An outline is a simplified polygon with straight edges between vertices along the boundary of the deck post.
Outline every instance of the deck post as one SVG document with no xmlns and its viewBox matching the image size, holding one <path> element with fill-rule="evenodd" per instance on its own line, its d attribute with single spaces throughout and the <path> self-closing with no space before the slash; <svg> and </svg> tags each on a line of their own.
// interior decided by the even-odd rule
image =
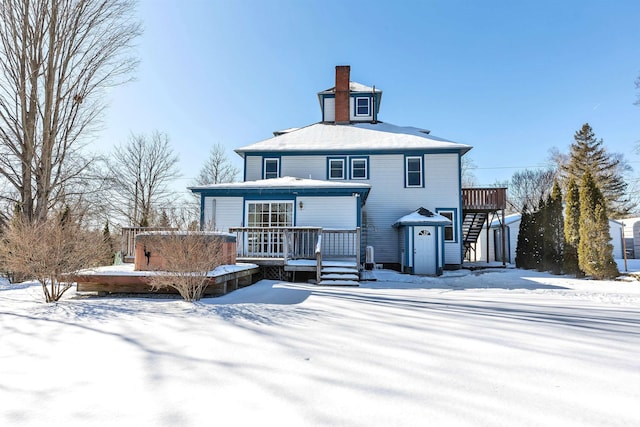
<svg viewBox="0 0 640 427">
<path fill-rule="evenodd" d="M 359 272 L 361 271 L 361 229 L 360 227 L 356 227 L 356 248 L 355 246 L 356 252 L 356 265 Z"/>
</svg>

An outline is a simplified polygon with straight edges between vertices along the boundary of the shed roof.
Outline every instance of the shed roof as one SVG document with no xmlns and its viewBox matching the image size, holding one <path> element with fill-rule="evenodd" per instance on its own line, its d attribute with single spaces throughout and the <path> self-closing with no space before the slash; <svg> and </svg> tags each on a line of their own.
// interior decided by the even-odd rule
<svg viewBox="0 0 640 427">
<path fill-rule="evenodd" d="M 251 181 L 228 183 L 215 184 L 189 187 L 188 189 L 194 193 L 200 193 L 205 195 L 228 196 L 243 196 L 251 194 L 270 195 L 274 196 L 288 194 L 320 196 L 347 196 L 358 195 L 361 199 L 361 203 L 364 204 L 371 188 L 371 185 L 365 183 L 343 182 L 329 181 L 299 178 L 295 177 L 280 177 L 282 178 L 267 179 Z"/>
<path fill-rule="evenodd" d="M 464 153 L 473 148 L 469 145 L 454 142 L 426 133 L 424 129 L 394 125 L 389 123 L 378 122 L 376 123 L 356 123 L 344 125 L 338 125 L 330 123 L 317 123 L 270 138 L 235 150 L 240 155 L 244 157 L 245 153 L 260 152 L 352 152 L 362 151 L 371 153 L 377 150 L 387 152 L 411 150 L 458 151 Z"/>
</svg>

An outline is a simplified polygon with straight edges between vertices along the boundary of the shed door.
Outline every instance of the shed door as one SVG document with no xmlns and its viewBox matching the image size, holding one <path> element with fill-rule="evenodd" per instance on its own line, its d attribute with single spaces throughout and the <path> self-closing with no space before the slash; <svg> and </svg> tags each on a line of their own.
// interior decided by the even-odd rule
<svg viewBox="0 0 640 427">
<path fill-rule="evenodd" d="M 436 238 L 435 227 L 429 226 L 414 227 L 414 274 L 418 274 L 433 275 L 437 274 L 436 263 Z"/>
</svg>

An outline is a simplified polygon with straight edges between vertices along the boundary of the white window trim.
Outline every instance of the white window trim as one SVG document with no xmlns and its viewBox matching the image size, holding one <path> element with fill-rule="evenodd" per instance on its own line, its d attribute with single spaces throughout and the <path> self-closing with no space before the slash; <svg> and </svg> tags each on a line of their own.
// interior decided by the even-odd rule
<svg viewBox="0 0 640 427">
<path fill-rule="evenodd" d="M 368 97 L 355 97 L 355 116 L 360 117 L 366 117 L 371 116 L 371 99 Z M 362 99 L 367 101 L 367 112 L 366 114 L 362 114 L 358 113 L 358 101 Z"/>
<path fill-rule="evenodd" d="M 350 169 L 351 179 L 354 180 L 364 180 L 368 179 L 368 173 L 369 175 L 368 166 L 368 159 L 366 158 L 351 158 L 350 161 Z M 360 161 L 364 162 L 364 177 L 355 177 L 354 174 L 354 162 L 357 162 L 355 161 Z"/>
<path fill-rule="evenodd" d="M 424 170 L 423 161 L 424 161 L 422 156 L 405 156 L 405 186 L 408 188 L 422 188 L 424 185 Z M 410 160 L 415 160 L 416 158 L 419 162 L 420 168 L 419 174 L 420 172 L 420 181 L 417 185 L 413 185 L 409 184 L 409 169 L 408 165 Z M 416 173 L 416 170 L 411 172 Z"/>
<path fill-rule="evenodd" d="M 328 167 L 329 165 L 328 176 L 329 180 L 344 180 L 346 177 L 346 163 L 344 158 L 335 158 L 331 159 L 328 159 Z M 340 177 L 332 177 L 332 162 L 340 162 L 342 165 L 342 176 Z"/>
<path fill-rule="evenodd" d="M 280 159 L 278 158 L 264 158 L 263 161 L 263 179 L 268 179 L 279 178 L 280 176 Z M 268 161 L 275 161 L 276 163 L 276 176 L 271 178 L 267 178 L 267 168 L 266 166 Z"/>
</svg>

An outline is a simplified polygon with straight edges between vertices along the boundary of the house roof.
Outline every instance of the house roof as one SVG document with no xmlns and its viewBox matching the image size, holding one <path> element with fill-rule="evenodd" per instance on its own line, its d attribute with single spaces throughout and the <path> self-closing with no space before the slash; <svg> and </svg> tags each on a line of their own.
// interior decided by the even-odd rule
<svg viewBox="0 0 640 427">
<path fill-rule="evenodd" d="M 217 184 L 189 187 L 188 189 L 194 193 L 202 193 L 221 196 L 242 196 L 250 194 L 272 195 L 285 194 L 307 195 L 350 196 L 356 194 L 361 197 L 361 202 L 364 204 L 371 188 L 371 185 L 365 183 L 343 182 L 329 181 L 308 179 L 293 177 L 280 177 L 282 178 L 267 179 L 251 181 Z"/>
<path fill-rule="evenodd" d="M 415 211 L 398 219 L 392 226 L 397 227 L 411 225 L 448 225 L 453 224 L 451 220 L 439 214 L 431 212 L 427 209 L 421 207 Z"/>
<path fill-rule="evenodd" d="M 245 153 L 258 152 L 352 152 L 362 151 L 371 153 L 377 150 L 388 152 L 408 150 L 451 150 L 458 151 L 464 154 L 473 147 L 469 145 L 458 143 L 425 133 L 425 129 L 399 126 L 388 123 L 379 122 L 375 123 L 357 123 L 342 125 L 337 125 L 330 123 L 317 123 L 270 138 L 235 150 L 240 155 L 244 158 Z"/>
<path fill-rule="evenodd" d="M 373 92 L 374 88 L 356 82 L 350 81 L 349 84 L 349 88 L 350 92 L 362 92 L 369 93 Z M 335 86 L 318 93 L 319 95 L 326 94 L 335 94 Z M 382 91 L 378 89 L 375 89 L 375 93 L 381 93 Z"/>
</svg>

